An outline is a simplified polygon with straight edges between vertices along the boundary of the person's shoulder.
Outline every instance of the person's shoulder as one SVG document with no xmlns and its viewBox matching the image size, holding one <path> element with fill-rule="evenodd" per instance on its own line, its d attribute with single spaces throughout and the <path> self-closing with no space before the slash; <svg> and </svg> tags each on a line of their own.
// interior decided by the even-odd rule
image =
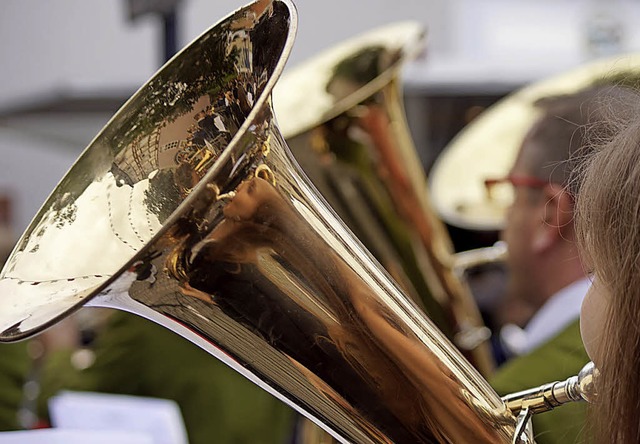
<svg viewBox="0 0 640 444">
<path fill-rule="evenodd" d="M 558 380 L 563 380 L 578 373 L 589 360 L 580 336 L 579 321 L 575 320 L 555 336 L 529 353 L 512 359 L 502 366 L 489 379 L 490 383 L 498 393 L 502 395 L 533 387 Z"/>
</svg>

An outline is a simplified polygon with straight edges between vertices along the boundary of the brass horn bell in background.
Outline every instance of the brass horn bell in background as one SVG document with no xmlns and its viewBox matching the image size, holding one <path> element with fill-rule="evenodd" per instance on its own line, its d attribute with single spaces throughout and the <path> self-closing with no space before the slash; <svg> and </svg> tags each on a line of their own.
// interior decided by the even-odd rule
<svg viewBox="0 0 640 444">
<path fill-rule="evenodd" d="M 625 84 L 631 81 L 636 88 L 640 62 L 640 54 L 627 54 L 610 57 L 590 62 L 568 71 L 528 85 L 508 95 L 490 107 L 457 134 L 438 157 L 430 173 L 430 194 L 436 214 L 445 221 L 453 226 L 469 230 L 482 231 L 500 230 L 504 226 L 506 210 L 513 196 L 498 193 L 488 196 L 484 180 L 507 177 L 526 134 L 541 113 L 535 102 L 545 97 L 575 93 L 586 88 L 600 84 Z M 511 190 L 499 190 L 509 195 Z"/>
<path fill-rule="evenodd" d="M 434 212 L 429 201 L 426 178 L 405 118 L 400 77 L 404 64 L 423 50 L 425 33 L 421 24 L 413 22 L 400 22 L 378 28 L 341 43 L 285 73 L 274 88 L 273 101 L 280 128 L 294 156 L 314 185 L 356 236 L 401 286 L 402 290 L 427 312 L 428 316 L 463 353 L 483 375 L 488 376 L 493 371 L 494 363 L 488 341 L 491 333 L 484 323 L 469 288 L 454 269 L 453 246 L 446 229 Z"/>
<path fill-rule="evenodd" d="M 294 161 L 273 118 L 270 96 L 290 51 L 296 28 L 296 12 L 289 0 L 259 0 L 225 18 L 173 58 L 121 108 L 80 157 L 48 199 L 18 243 L 0 276 L 0 341 L 14 341 L 36 334 L 84 305 L 115 308 L 143 316 L 192 341 L 345 442 L 507 443 L 514 436 L 515 418 L 488 384 L 389 276 L 331 210 Z"/>
</svg>

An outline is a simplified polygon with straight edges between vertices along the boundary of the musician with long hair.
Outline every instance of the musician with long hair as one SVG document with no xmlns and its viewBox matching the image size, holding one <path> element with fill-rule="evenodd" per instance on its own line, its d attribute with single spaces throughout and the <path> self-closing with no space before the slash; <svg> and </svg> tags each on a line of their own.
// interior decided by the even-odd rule
<svg viewBox="0 0 640 444">
<path fill-rule="evenodd" d="M 570 194 L 562 191 L 570 179 L 574 164 L 568 161 L 579 153 L 585 153 L 589 146 L 589 134 L 596 130 L 602 133 L 612 130 L 605 123 L 609 120 L 603 110 L 607 109 L 616 114 L 625 114 L 624 98 L 631 94 L 630 89 L 608 85 L 588 87 L 573 94 L 546 97 L 535 103 L 539 117 L 530 128 L 522 143 L 515 162 L 508 176 L 494 181 L 508 183 L 513 188 L 514 200 L 508 211 L 502 237 L 508 247 L 507 267 L 509 272 L 507 296 L 515 305 L 529 307 L 532 316 L 523 324 L 516 342 L 503 333 L 502 339 L 512 358 L 490 378 L 490 382 L 499 394 L 504 395 L 555 380 L 563 380 L 577 373 L 588 359 L 580 338 L 579 323 L 580 305 L 591 284 L 577 250 L 574 225 L 574 200 Z M 532 420 L 538 444 L 548 444 L 580 442 L 585 424 L 586 405 L 574 404 L 536 417 Z"/>
<path fill-rule="evenodd" d="M 596 383 L 597 398 L 592 408 L 594 423 L 592 432 L 597 443 L 640 443 L 640 422 L 637 416 L 640 401 L 640 167 L 640 107 L 633 118 L 614 120 L 619 129 L 613 138 L 602 140 L 601 148 L 584 161 L 580 176 L 573 183 L 577 196 L 576 222 L 578 238 L 586 264 L 593 273 L 593 284 L 582 306 L 581 330 L 586 349 L 601 374 Z M 640 103 L 640 95 L 634 103 Z"/>
</svg>

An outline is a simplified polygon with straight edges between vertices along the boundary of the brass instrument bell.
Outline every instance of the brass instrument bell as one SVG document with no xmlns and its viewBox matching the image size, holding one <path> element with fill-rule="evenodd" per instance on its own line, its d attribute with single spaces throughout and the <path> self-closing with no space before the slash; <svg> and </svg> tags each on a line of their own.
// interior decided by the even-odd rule
<svg viewBox="0 0 640 444">
<path fill-rule="evenodd" d="M 434 212 L 429 201 L 426 178 L 406 121 L 402 97 L 401 72 L 406 63 L 423 50 L 425 32 L 421 24 L 409 21 L 386 25 L 354 37 L 319 54 L 285 73 L 274 89 L 273 101 L 280 128 L 294 156 L 315 186 L 356 236 L 392 276 L 406 294 L 426 311 L 429 317 L 484 375 L 491 374 L 494 364 L 488 342 L 490 331 L 485 326 L 469 288 L 454 270 L 455 264 L 452 243 L 444 226 Z"/>
<path fill-rule="evenodd" d="M 45 203 L 23 235 L 0 274 L 0 341 L 13 341 L 31 337 L 84 306 L 116 308 L 143 316 L 185 337 L 318 424 L 342 442 L 448 442 L 507 443 L 514 438 L 516 419 L 489 385 L 401 289 L 340 220 L 294 161 L 275 121 L 270 98 L 292 46 L 296 28 L 296 12 L 290 0 L 258 0 L 226 17 L 180 52 L 131 97 L 89 145 Z"/>
</svg>

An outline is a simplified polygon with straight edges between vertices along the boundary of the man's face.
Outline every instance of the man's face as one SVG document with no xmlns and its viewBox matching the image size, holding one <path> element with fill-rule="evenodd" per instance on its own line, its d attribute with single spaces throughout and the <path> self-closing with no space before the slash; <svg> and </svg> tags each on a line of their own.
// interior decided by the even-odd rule
<svg viewBox="0 0 640 444">
<path fill-rule="evenodd" d="M 509 274 L 507 288 L 507 298 L 525 303 L 535 303 L 536 297 L 538 277 L 536 271 L 538 257 L 534 248 L 534 237 L 541 221 L 540 203 L 542 199 L 542 194 L 541 190 L 517 185 L 514 189 L 514 200 L 507 212 L 505 227 L 501 235 L 502 239 L 506 242 L 508 250 L 507 260 L 506 262 Z M 528 172 L 516 164 L 511 172 L 512 176 L 531 176 Z"/>
</svg>

